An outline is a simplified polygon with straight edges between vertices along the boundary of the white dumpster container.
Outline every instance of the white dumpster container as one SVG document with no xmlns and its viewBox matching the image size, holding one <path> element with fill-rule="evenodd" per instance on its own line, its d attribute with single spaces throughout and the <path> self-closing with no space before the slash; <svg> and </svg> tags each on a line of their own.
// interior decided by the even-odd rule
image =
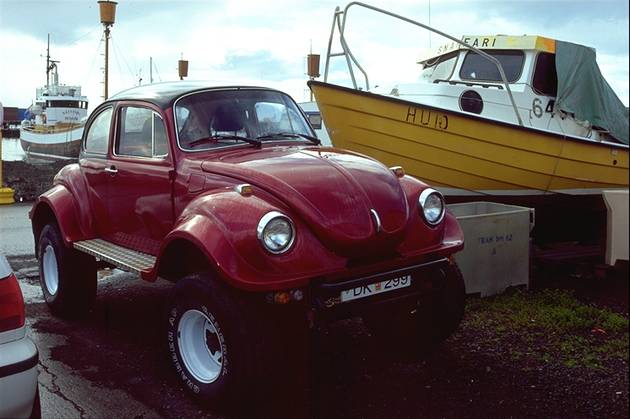
<svg viewBox="0 0 630 419">
<path fill-rule="evenodd" d="M 459 204 L 449 204 L 448 208 L 458 220 L 464 232 L 465 249 L 454 256 L 463 274 L 468 294 L 480 293 L 482 297 L 503 292 L 508 286 L 529 285 L 530 259 L 530 233 L 534 225 L 534 209 L 490 202 L 472 202 Z"/>
<path fill-rule="evenodd" d="M 627 189 L 625 190 L 611 190 L 603 191 L 603 195 L 607 210 L 607 227 L 606 258 L 606 264 L 614 266 L 618 260 L 629 260 L 629 232 L 628 228 L 629 216 L 629 194 Z"/>
</svg>

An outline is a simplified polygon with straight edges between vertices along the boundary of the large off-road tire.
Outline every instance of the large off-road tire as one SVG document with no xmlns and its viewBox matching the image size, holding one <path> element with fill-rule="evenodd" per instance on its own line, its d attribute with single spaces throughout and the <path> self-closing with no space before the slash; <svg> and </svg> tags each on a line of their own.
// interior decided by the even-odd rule
<svg viewBox="0 0 630 419">
<path fill-rule="evenodd" d="M 199 401 L 215 409 L 224 410 L 241 417 L 301 417 L 300 411 L 292 410 L 290 414 L 280 412 L 293 402 L 293 398 L 287 399 L 287 391 L 280 388 L 302 374 L 290 360 L 297 356 L 303 368 L 304 358 L 299 356 L 303 347 L 298 341 L 304 342 L 304 328 L 291 326 L 292 321 L 286 321 L 285 317 L 296 318 L 290 309 L 281 312 L 281 317 L 276 316 L 271 307 L 259 299 L 231 288 L 210 274 L 191 274 L 175 284 L 167 315 L 167 340 L 169 357 L 182 384 Z M 281 410 L 276 410 L 274 398 L 282 397 Z"/>
<path fill-rule="evenodd" d="M 220 408 L 228 407 L 239 393 L 244 397 L 254 388 L 246 388 L 263 377 L 255 358 L 264 356 L 260 331 L 252 322 L 251 310 L 237 291 L 231 289 L 208 274 L 193 274 L 178 281 L 174 288 L 168 312 L 167 337 L 169 356 L 178 376 L 188 390 L 201 401 Z"/>
<path fill-rule="evenodd" d="M 452 264 L 439 269 L 439 277 L 433 281 L 433 289 L 430 297 L 420 298 L 412 304 L 400 306 L 388 306 L 381 309 L 368 312 L 363 315 L 364 322 L 376 339 L 394 352 L 408 355 L 425 353 L 433 349 L 449 337 L 457 329 L 464 315 L 465 301 L 465 286 L 462 274 L 456 264 Z"/>
<path fill-rule="evenodd" d="M 95 258 L 68 247 L 64 243 L 57 225 L 52 223 L 46 225 L 41 232 L 38 244 L 38 252 L 40 281 L 45 300 L 53 313 L 60 316 L 73 317 L 86 312 L 92 307 L 96 296 L 97 280 L 97 271 Z"/>
</svg>

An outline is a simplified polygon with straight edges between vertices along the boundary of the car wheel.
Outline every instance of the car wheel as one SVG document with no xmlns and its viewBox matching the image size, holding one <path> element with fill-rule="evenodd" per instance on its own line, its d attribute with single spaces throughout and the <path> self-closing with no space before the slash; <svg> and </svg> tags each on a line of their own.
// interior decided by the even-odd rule
<svg viewBox="0 0 630 419">
<path fill-rule="evenodd" d="M 263 348 L 259 328 L 255 326 L 254 320 L 248 313 L 250 309 L 238 293 L 206 274 L 193 274 L 182 279 L 175 285 L 167 316 L 167 339 L 169 356 L 175 368 L 177 375 L 187 389 L 200 400 L 214 406 L 225 407 L 238 397 L 240 401 L 246 400 L 254 389 L 250 388 L 262 378 L 261 366 L 265 364 L 263 360 L 266 354 Z"/>
<path fill-rule="evenodd" d="M 410 355 L 421 354 L 431 350 L 448 338 L 458 327 L 463 317 L 465 305 L 465 287 L 462 274 L 456 264 L 452 264 L 438 271 L 439 277 L 433 283 L 432 297 L 419 299 L 412 305 L 388 307 L 363 314 L 363 320 L 373 336 L 390 350 L 401 354 Z"/>
<path fill-rule="evenodd" d="M 42 230 L 39 241 L 38 250 L 40 281 L 45 300 L 54 314 L 64 316 L 75 316 L 85 312 L 91 308 L 96 296 L 97 278 L 96 262 L 93 257 L 65 246 L 57 224 L 48 224 Z"/>
</svg>

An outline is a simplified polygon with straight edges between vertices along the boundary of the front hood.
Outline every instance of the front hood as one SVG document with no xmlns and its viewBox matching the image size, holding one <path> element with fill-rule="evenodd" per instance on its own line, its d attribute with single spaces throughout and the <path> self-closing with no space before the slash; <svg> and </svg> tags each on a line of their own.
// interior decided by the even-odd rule
<svg viewBox="0 0 630 419">
<path fill-rule="evenodd" d="M 319 238 L 339 253 L 350 254 L 362 252 L 385 245 L 395 245 L 402 239 L 409 212 L 406 196 L 397 178 L 382 164 L 353 153 L 327 148 L 274 147 L 255 150 L 243 150 L 225 155 L 218 159 L 204 161 L 201 166 L 204 171 L 229 176 L 269 192 L 295 211 Z"/>
</svg>

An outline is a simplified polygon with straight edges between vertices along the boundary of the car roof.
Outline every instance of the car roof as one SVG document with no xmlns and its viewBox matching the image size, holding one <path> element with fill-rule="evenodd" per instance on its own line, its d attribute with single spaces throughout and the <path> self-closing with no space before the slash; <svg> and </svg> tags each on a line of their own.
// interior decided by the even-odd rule
<svg viewBox="0 0 630 419">
<path fill-rule="evenodd" d="M 156 83 L 132 88 L 122 91 L 109 98 L 107 102 L 126 100 L 140 100 L 150 102 L 164 109 L 170 107 L 176 99 L 186 94 L 198 91 L 217 90 L 230 90 L 251 89 L 277 91 L 277 90 L 265 87 L 237 85 L 231 86 L 218 86 L 214 85 L 210 82 L 196 81 L 177 81 L 173 82 Z"/>
</svg>

